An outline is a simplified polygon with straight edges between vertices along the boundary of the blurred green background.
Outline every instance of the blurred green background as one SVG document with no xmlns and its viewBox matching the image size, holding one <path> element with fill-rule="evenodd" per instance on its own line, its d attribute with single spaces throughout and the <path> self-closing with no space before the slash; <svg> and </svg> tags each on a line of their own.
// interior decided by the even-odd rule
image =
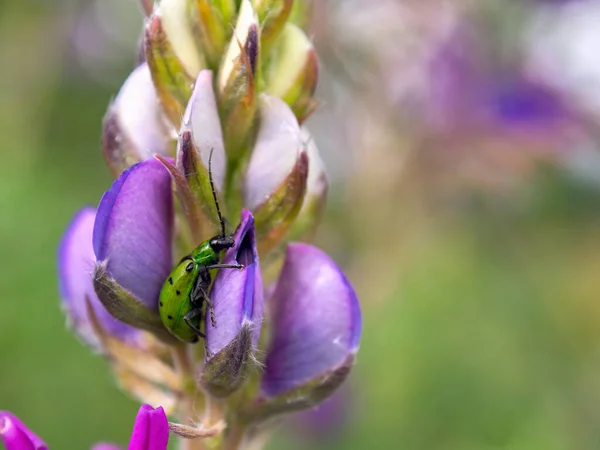
<svg viewBox="0 0 600 450">
<path fill-rule="evenodd" d="M 595 183 L 583 182 L 551 159 L 520 175 L 518 186 L 499 193 L 488 186 L 453 190 L 449 201 L 446 183 L 437 188 L 438 171 L 429 170 L 429 158 L 407 157 L 404 147 L 416 146 L 411 139 L 394 137 L 385 150 L 363 149 L 369 164 L 361 173 L 334 174 L 329 208 L 318 241 L 347 268 L 363 305 L 364 327 L 359 362 L 343 395 L 343 420 L 323 433 L 296 432 L 293 423 L 281 426 L 270 448 L 401 448 L 409 450 L 556 450 L 600 448 L 600 192 Z M 120 44 L 127 50 L 96 61 L 99 66 L 74 62 L 74 55 L 95 49 L 73 51 L 73 27 L 88 7 L 85 1 L 45 2 L 0 2 L 0 155 L 0 408 L 13 411 L 55 449 L 88 449 L 95 441 L 127 442 L 138 405 L 115 387 L 104 359 L 92 354 L 66 327 L 56 286 L 56 246 L 71 216 L 85 204 L 95 205 L 112 180 L 100 153 L 100 123 L 107 106 L 133 65 L 137 32 L 142 21 L 132 0 L 118 25 L 132 30 Z M 335 163 L 360 156 L 342 152 L 334 138 L 323 129 L 314 138 L 323 143 L 326 159 Z M 323 49 L 324 77 L 336 78 L 336 66 Z M 336 104 L 333 99 L 316 117 L 328 118 Z M 360 91 L 349 81 L 346 96 Z M 365 91 L 365 113 L 372 114 Z M 392 170 L 401 158 L 403 170 Z M 328 95 L 326 80 L 322 96 Z"/>
</svg>

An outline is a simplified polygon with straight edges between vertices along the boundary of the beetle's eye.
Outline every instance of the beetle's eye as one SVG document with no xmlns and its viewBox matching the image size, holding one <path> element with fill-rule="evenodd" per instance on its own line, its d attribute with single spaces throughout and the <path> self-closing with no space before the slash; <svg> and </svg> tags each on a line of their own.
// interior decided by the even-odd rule
<svg viewBox="0 0 600 450">
<path fill-rule="evenodd" d="M 193 270 L 194 264 L 195 263 L 191 262 L 186 266 L 186 269 L 184 269 L 188 272 L 191 272 Z"/>
</svg>

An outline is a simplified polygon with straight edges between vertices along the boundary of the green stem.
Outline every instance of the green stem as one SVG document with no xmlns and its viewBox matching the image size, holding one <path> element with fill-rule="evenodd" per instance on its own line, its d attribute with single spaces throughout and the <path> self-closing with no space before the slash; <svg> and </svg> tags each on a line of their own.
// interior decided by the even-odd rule
<svg viewBox="0 0 600 450">
<path fill-rule="evenodd" d="M 238 425 L 234 425 L 227 434 L 225 441 L 224 450 L 237 450 L 241 448 L 241 445 L 244 439 L 245 433 L 245 427 Z"/>
<path fill-rule="evenodd" d="M 197 414 L 195 409 L 198 398 L 198 393 L 195 384 L 193 366 L 189 357 L 187 346 L 182 345 L 172 348 L 172 357 L 175 368 L 181 377 L 182 393 L 183 394 L 178 403 L 178 417 L 181 423 L 185 424 L 192 425 L 196 422 Z M 180 438 L 179 445 L 179 450 L 204 450 L 204 442 L 200 439 L 192 440 Z"/>
</svg>

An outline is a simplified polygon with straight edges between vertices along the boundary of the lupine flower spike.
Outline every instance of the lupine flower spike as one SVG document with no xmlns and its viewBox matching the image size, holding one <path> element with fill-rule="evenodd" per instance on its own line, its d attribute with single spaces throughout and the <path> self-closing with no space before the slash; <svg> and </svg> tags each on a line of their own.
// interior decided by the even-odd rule
<svg viewBox="0 0 600 450">
<path fill-rule="evenodd" d="M 77 212 L 59 247 L 59 276 L 64 310 L 74 331 L 97 352 L 106 356 L 121 387 L 145 404 L 139 411 L 129 449 L 166 449 L 169 432 L 183 439 L 211 439 L 211 445 L 235 449 L 252 439 L 251 429 L 274 416 L 311 407 L 323 401 L 339 387 L 353 366 L 359 348 L 361 317 L 357 296 L 343 272 L 325 252 L 305 242 L 315 233 L 325 206 L 328 182 L 317 145 L 301 125 L 318 104 L 313 97 L 318 77 L 318 57 L 303 28 L 310 9 L 300 1 L 222 1 L 162 0 L 142 3 L 145 12 L 144 45 L 145 61 L 135 68 L 106 112 L 101 140 L 105 159 L 115 180 L 96 205 Z M 31 442 L 35 442 L 24 426 L 7 416 L 3 420 Z M 98 444 L 95 448 L 114 449 L 108 444 Z"/>
</svg>

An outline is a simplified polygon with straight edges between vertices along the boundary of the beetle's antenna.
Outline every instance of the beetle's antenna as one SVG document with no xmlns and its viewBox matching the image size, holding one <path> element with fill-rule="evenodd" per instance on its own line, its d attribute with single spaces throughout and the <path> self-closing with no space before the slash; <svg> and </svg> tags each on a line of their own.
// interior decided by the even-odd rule
<svg viewBox="0 0 600 450">
<path fill-rule="evenodd" d="M 213 197 L 215 204 L 220 223 L 222 232 L 221 236 L 226 237 L 224 220 L 221 214 L 219 205 L 214 185 L 212 174 L 212 170 L 211 165 L 214 148 L 212 148 L 210 152 L 209 159 L 208 169 L 209 175 L 209 179 Z"/>
</svg>

